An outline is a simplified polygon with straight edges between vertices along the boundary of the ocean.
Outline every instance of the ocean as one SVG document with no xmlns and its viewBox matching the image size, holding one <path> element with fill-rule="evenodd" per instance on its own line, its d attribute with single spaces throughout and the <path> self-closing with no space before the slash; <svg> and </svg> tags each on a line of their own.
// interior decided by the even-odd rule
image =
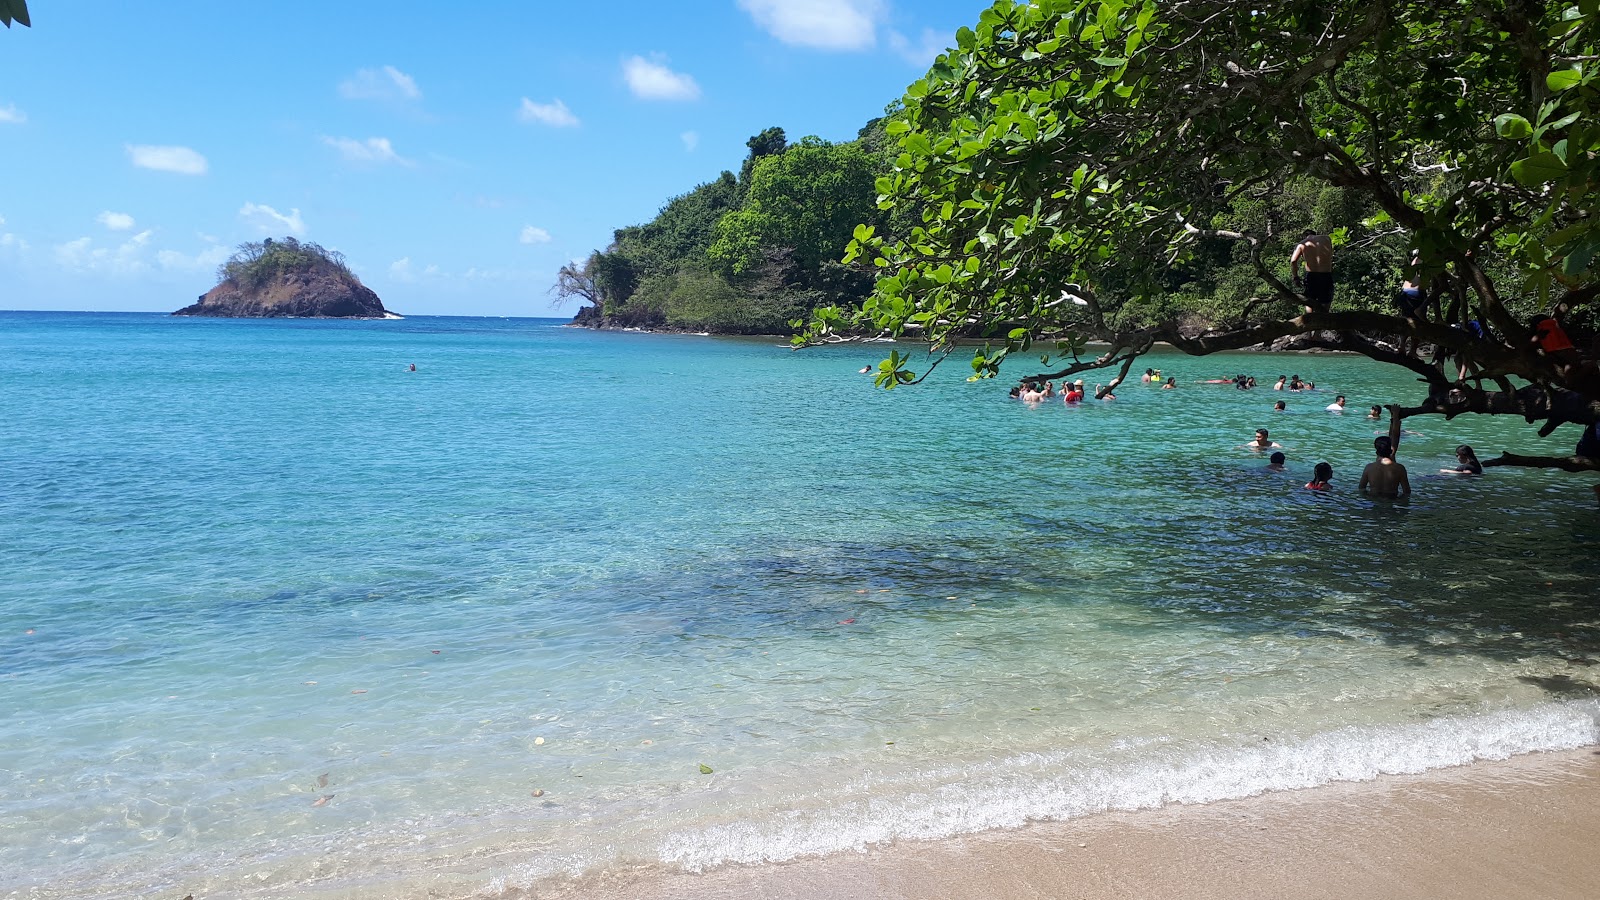
<svg viewBox="0 0 1600 900">
<path fill-rule="evenodd" d="M 1203 802 L 1600 743 L 1599 509 L 1583 476 L 1497 469 L 1478 479 L 1434 474 L 1464 441 L 1480 452 L 1568 453 L 1577 433 L 1541 440 L 1519 421 L 1417 419 L 1400 449 L 1417 491 L 1409 503 L 1362 499 L 1354 488 L 1377 429 L 1365 407 L 1420 395 L 1410 374 L 1344 356 L 1150 356 L 1179 390 L 1125 383 L 1115 401 L 1031 407 L 1006 398 L 1007 381 L 969 383 L 960 353 L 919 386 L 885 393 L 856 371 L 887 354 L 887 344 L 792 351 L 777 339 L 598 333 L 547 320 L 421 317 L 379 322 L 181 319 L 154 314 L 0 313 L 0 898 L 498 897 L 568 886 L 622 870 L 760 864 L 1124 810 Z M 1288 448 L 1289 473 L 1272 473 L 1243 445 L 1260 426 Z M 1242 371 L 1262 380 L 1254 392 L 1193 383 Z M 1333 492 L 1303 491 L 1315 462 L 1334 465 Z M 1279 373 L 1316 381 L 1315 393 L 1271 392 Z M 1336 392 L 1351 398 L 1345 415 L 1323 411 Z"/>
</svg>

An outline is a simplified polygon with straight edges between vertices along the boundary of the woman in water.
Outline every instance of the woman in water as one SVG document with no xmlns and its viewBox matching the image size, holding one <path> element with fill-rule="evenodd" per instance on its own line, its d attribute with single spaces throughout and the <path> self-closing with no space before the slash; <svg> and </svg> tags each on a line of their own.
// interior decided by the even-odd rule
<svg viewBox="0 0 1600 900">
<path fill-rule="evenodd" d="M 1331 465 L 1326 462 L 1321 462 L 1315 465 L 1312 481 L 1305 485 L 1305 490 L 1324 491 L 1330 490 L 1330 483 L 1333 472 Z"/>
<path fill-rule="evenodd" d="M 1175 377 L 1169 377 L 1161 389 L 1166 390 L 1172 390 L 1176 388 L 1176 381 Z"/>
<path fill-rule="evenodd" d="M 1455 451 L 1458 462 L 1457 467 L 1441 469 L 1442 473 L 1452 474 L 1479 475 L 1483 474 L 1483 468 L 1471 446 L 1463 444 L 1457 447 Z"/>
</svg>

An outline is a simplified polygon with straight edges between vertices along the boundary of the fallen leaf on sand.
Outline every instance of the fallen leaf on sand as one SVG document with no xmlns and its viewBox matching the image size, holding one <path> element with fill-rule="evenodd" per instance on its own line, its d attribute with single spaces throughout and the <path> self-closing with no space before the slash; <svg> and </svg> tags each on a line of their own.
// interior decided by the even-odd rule
<svg viewBox="0 0 1600 900">
<path fill-rule="evenodd" d="M 884 593 L 891 592 L 892 589 L 879 589 L 878 592 L 880 593 Z"/>
<path fill-rule="evenodd" d="M 647 746 L 652 745 L 654 741 L 647 739 L 642 742 L 642 745 Z"/>
<path fill-rule="evenodd" d="M 701 774 L 712 774 L 714 770 L 709 766 L 705 764 L 701 763 L 699 766 L 699 770 Z"/>
<path fill-rule="evenodd" d="M 534 741 L 534 745 L 542 745 L 545 743 L 545 739 L 542 737 L 537 737 Z"/>
<path fill-rule="evenodd" d="M 350 692 L 353 694 L 364 694 L 368 692 L 366 689 L 355 689 Z"/>
<path fill-rule="evenodd" d="M 323 788 L 327 786 L 329 782 L 329 773 L 324 773 L 317 778 L 317 785 L 319 788 Z"/>
<path fill-rule="evenodd" d="M 532 797 L 537 798 L 544 796 L 545 791 L 541 789 L 535 789 L 531 794 Z"/>
<path fill-rule="evenodd" d="M 36 631 L 33 629 L 27 629 L 25 633 L 25 634 L 29 635 L 33 635 Z"/>
<path fill-rule="evenodd" d="M 862 594 L 870 593 L 865 589 L 860 589 L 855 591 L 855 593 Z"/>
<path fill-rule="evenodd" d="M 318 684 L 318 681 L 307 681 L 302 684 L 309 686 L 314 686 Z"/>
<path fill-rule="evenodd" d="M 320 798 L 313 802 L 312 807 L 321 807 L 325 806 L 334 798 L 335 794 L 328 794 L 320 797 Z"/>
</svg>

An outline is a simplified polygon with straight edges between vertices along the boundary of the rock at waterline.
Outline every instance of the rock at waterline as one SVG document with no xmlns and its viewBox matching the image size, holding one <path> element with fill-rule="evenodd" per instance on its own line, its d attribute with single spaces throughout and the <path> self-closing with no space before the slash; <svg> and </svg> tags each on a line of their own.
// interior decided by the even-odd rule
<svg viewBox="0 0 1600 900">
<path fill-rule="evenodd" d="M 341 254 L 288 238 L 243 245 L 218 272 L 221 282 L 199 298 L 198 302 L 173 313 L 180 316 L 380 319 L 397 317 L 385 309 L 377 294 L 365 286 L 345 264 Z"/>
</svg>

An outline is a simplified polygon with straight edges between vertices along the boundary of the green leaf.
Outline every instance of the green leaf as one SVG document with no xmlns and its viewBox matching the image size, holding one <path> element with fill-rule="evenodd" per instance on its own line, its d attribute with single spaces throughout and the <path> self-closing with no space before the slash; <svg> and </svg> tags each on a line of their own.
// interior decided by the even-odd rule
<svg viewBox="0 0 1600 900">
<path fill-rule="evenodd" d="M 714 770 L 708 765 L 702 763 L 698 765 L 700 773 L 708 775 L 713 773 Z"/>
<path fill-rule="evenodd" d="M 1121 66 L 1127 63 L 1127 59 L 1121 57 L 1101 56 L 1093 59 L 1093 62 L 1099 65 L 1113 68 Z"/>
<path fill-rule="evenodd" d="M 1565 176 L 1568 170 L 1566 164 L 1554 154 L 1548 151 L 1542 151 L 1527 158 L 1511 163 L 1511 176 L 1517 181 L 1527 187 L 1537 187 Z"/>
<path fill-rule="evenodd" d="M 1496 132 L 1500 137 L 1515 140 L 1527 139 L 1532 133 L 1532 128 L 1527 119 L 1520 115 L 1508 113 L 1496 117 L 1494 121 Z"/>
<path fill-rule="evenodd" d="M 1569 89 L 1579 84 L 1582 80 L 1582 73 L 1580 69 L 1568 69 L 1551 72 L 1546 78 L 1547 88 L 1553 92 L 1561 92 Z"/>
</svg>

